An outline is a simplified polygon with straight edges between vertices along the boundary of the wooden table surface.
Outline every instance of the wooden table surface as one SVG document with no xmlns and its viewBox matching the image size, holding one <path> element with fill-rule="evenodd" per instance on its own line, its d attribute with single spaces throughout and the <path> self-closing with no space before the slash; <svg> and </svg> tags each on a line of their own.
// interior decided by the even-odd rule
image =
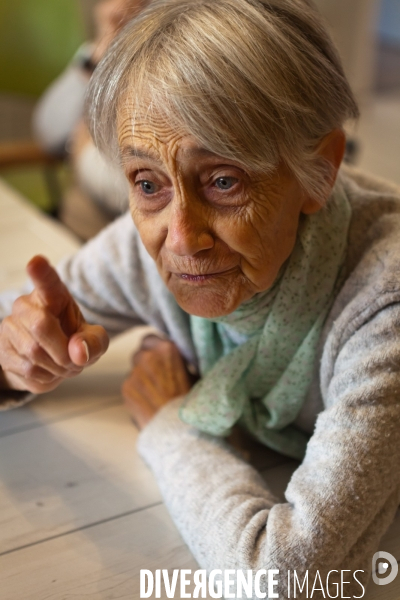
<svg viewBox="0 0 400 600">
<path fill-rule="evenodd" d="M 115 339 L 104 357 L 76 379 L 66 381 L 55 391 L 41 396 L 25 407 L 0 414 L 0 600 L 99 600 L 139 598 L 139 569 L 197 569 L 197 565 L 167 513 L 152 475 L 135 450 L 137 433 L 122 405 L 119 390 L 121 382 L 129 367 L 129 357 L 144 330 L 129 332 Z M 45 254 L 54 263 L 80 246 L 64 228 L 43 216 L 0 181 L 0 290 L 18 286 L 25 280 L 24 265 L 36 253 Z M 296 463 L 267 450 L 261 457 L 252 457 L 274 492 L 281 497 Z M 369 600 L 398 600 L 400 596 L 400 576 L 389 586 L 370 585 L 365 597 Z M 398 517 L 382 541 L 380 548 L 400 559 L 400 517 Z"/>
</svg>

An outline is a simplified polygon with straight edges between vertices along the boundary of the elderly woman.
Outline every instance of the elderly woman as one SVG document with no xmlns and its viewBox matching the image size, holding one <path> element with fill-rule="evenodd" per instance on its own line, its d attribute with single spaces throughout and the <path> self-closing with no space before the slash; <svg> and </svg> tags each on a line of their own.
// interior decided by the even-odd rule
<svg viewBox="0 0 400 600">
<path fill-rule="evenodd" d="M 27 267 L 35 289 L 16 300 L 0 331 L 0 360 L 3 370 L 3 388 L 39 393 L 51 389 L 97 359 L 107 348 L 107 336 L 146 322 L 166 333 L 177 348 L 167 341 L 141 351 L 123 391 L 132 415 L 142 429 L 138 448 L 154 472 L 173 518 L 200 565 L 207 569 L 278 569 L 321 578 L 324 586 L 345 570 L 341 597 L 362 597 L 380 537 L 391 523 L 400 500 L 400 371 L 400 286 L 397 259 L 400 248 L 400 199 L 391 187 L 339 171 L 345 146 L 344 121 L 357 115 L 357 108 L 332 43 L 309 0 L 170 0 L 154 3 L 124 29 L 93 75 L 89 96 L 89 127 L 100 149 L 122 162 L 130 185 L 130 211 L 58 268 L 61 279 L 44 259 L 36 256 Z M 286 490 L 286 503 L 277 503 L 259 475 L 223 441 L 236 423 L 268 447 L 302 461 Z M 192 389 L 183 359 L 198 366 L 201 377 Z M 279 597 L 290 597 L 283 578 L 280 582 Z M 315 590 L 312 598 L 329 597 Z"/>
</svg>

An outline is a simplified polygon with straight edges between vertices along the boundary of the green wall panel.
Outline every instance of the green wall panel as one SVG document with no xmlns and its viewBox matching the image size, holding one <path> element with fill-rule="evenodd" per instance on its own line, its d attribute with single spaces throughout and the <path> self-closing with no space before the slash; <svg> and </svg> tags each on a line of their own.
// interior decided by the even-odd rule
<svg viewBox="0 0 400 600">
<path fill-rule="evenodd" d="M 4 92 L 28 94 L 37 97 L 51 81 L 60 73 L 84 39 L 84 29 L 83 20 L 77 0 L 0 0 L 0 90 Z"/>
</svg>

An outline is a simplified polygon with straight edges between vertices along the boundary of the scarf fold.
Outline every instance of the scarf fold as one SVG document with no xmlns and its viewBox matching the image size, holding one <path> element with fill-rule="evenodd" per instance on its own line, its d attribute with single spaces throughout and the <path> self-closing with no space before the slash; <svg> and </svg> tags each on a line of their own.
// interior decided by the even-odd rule
<svg viewBox="0 0 400 600">
<path fill-rule="evenodd" d="M 228 316 L 211 319 L 191 316 L 191 328 L 202 377 L 187 395 L 180 411 L 182 420 L 205 432 L 219 436 L 228 435 L 235 423 L 241 424 L 260 441 L 275 450 L 298 459 L 304 456 L 308 436 L 293 425 L 306 397 L 311 382 L 318 344 L 325 319 L 343 280 L 342 268 L 346 254 L 348 230 L 351 217 L 351 207 L 341 184 L 337 182 L 327 206 L 314 215 L 301 217 L 295 246 L 272 288 L 255 296 Z"/>
</svg>

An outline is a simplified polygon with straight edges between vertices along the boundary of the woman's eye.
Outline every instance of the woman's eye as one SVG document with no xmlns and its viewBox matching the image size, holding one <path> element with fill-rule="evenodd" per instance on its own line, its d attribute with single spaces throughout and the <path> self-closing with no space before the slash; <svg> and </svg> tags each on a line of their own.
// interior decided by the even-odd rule
<svg viewBox="0 0 400 600">
<path fill-rule="evenodd" d="M 144 193 L 148 195 L 153 194 L 157 192 L 159 188 L 155 183 L 147 180 L 143 180 L 139 182 L 141 189 Z"/>
<path fill-rule="evenodd" d="M 220 189 L 221 190 L 228 190 L 232 188 L 238 181 L 239 180 L 233 177 L 219 177 L 215 182 L 216 187 Z"/>
</svg>

